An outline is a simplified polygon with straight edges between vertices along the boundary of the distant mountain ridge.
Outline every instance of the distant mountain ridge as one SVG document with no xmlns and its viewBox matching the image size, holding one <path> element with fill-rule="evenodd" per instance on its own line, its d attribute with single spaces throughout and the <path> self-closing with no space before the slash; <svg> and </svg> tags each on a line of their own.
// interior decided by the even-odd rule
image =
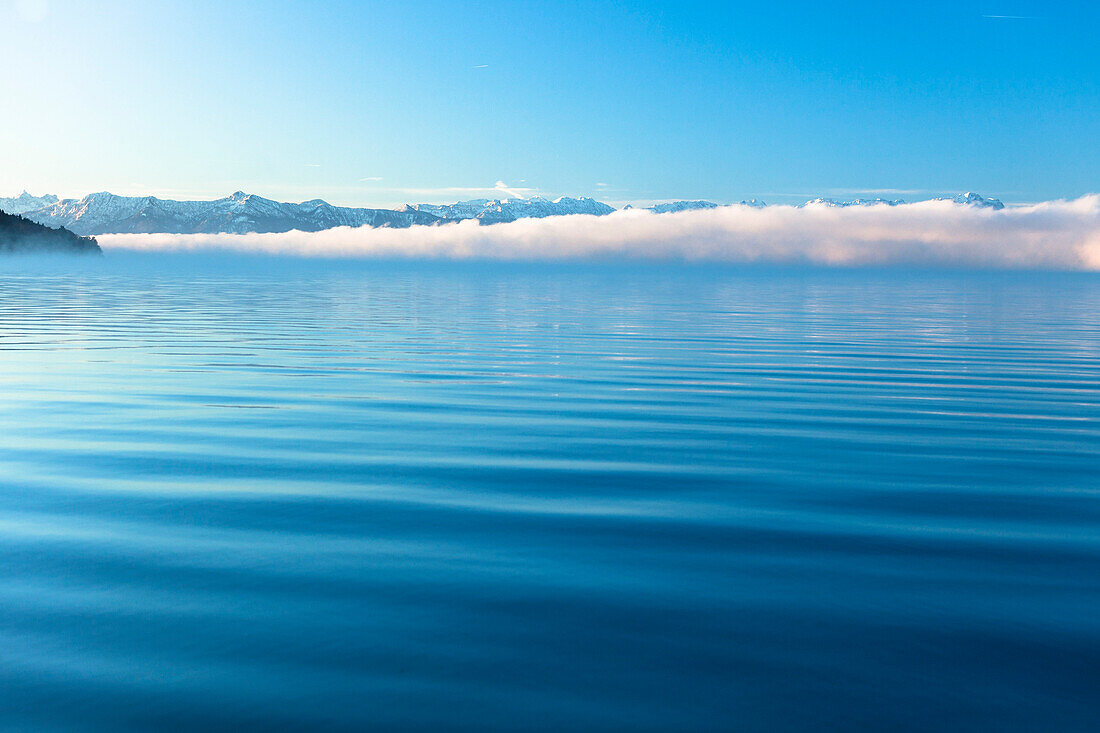
<svg viewBox="0 0 1100 733">
<path fill-rule="evenodd" d="M 587 197 L 577 199 L 566 197 L 551 200 L 538 196 L 527 198 L 513 198 L 498 200 L 478 199 L 447 205 L 423 204 L 408 204 L 400 211 L 429 213 L 443 220 L 453 220 L 474 219 L 486 224 L 511 222 L 522 218 L 542 218 L 553 216 L 578 214 L 605 215 L 615 211 L 614 207 Z"/>
<path fill-rule="evenodd" d="M 0 211 L 10 214 L 21 214 L 39 209 L 58 202 L 58 197 L 53 195 L 48 195 L 37 197 L 30 194 L 24 190 L 19 196 L 8 198 L 0 197 Z"/>
<path fill-rule="evenodd" d="M 506 223 L 521 219 L 580 214 L 602 216 L 616 211 L 612 206 L 588 197 L 548 199 L 543 197 L 469 200 L 450 204 L 410 204 L 398 209 L 381 209 L 338 207 L 319 199 L 298 203 L 283 203 L 239 191 L 227 197 L 206 201 L 178 201 L 151 197 L 124 197 L 101 191 L 78 199 L 59 200 L 51 195 L 36 197 L 24 192 L 18 197 L 0 199 L 0 211 L 23 215 L 30 220 L 53 228 L 64 227 L 81 236 L 115 233 L 178 233 L 182 234 L 247 233 L 274 233 L 295 230 L 311 232 L 343 226 L 403 228 L 472 219 L 482 224 Z M 647 210 L 660 214 L 722 207 L 707 200 L 663 202 Z M 845 201 L 818 198 L 800 205 L 837 207 L 905 204 L 905 200 L 863 199 Z M 1003 202 L 974 193 L 938 198 L 963 205 L 1003 210 Z M 763 208 L 768 204 L 752 198 L 735 205 Z"/>
<path fill-rule="evenodd" d="M 866 206 L 884 205 L 893 206 L 907 204 L 904 199 L 888 199 L 878 198 L 872 199 L 838 200 L 823 198 L 817 198 L 800 205 L 802 207 L 815 205 L 833 207 Z M 945 197 L 938 197 L 928 200 L 937 201 L 949 201 L 957 204 L 997 210 L 1004 209 L 1004 204 L 997 198 L 986 198 L 976 193 L 968 192 L 961 194 Z"/>
<path fill-rule="evenodd" d="M 650 210 L 656 213 L 673 213 L 681 211 L 719 208 L 717 204 L 707 201 L 677 201 L 659 204 L 649 207 Z"/>
<path fill-rule="evenodd" d="M 416 224 L 431 224 L 440 222 L 437 217 L 417 212 L 408 213 L 385 209 L 358 209 L 333 206 L 319 199 L 296 204 L 277 202 L 239 191 L 227 197 L 211 201 L 176 201 L 150 197 L 124 197 L 105 192 L 95 193 L 78 200 L 66 199 L 25 213 L 29 219 L 51 226 L 63 226 L 83 235 L 114 233 L 264 233 L 292 231 L 318 231 L 340 226 L 407 227 Z"/>
</svg>

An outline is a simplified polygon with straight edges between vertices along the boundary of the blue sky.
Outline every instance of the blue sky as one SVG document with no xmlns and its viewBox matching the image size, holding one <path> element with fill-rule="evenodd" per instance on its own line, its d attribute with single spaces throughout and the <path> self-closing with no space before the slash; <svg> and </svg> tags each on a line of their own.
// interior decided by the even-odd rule
<svg viewBox="0 0 1100 733">
<path fill-rule="evenodd" d="M 241 189 L 284 200 L 321 198 L 348 205 L 385 205 L 521 193 L 589 195 L 614 203 L 697 197 L 726 202 L 754 196 L 778 203 L 818 196 L 886 195 L 912 199 L 967 188 L 1020 203 L 1100 191 L 1100 56 L 1095 39 L 1100 3 L 1046 3 L 1015 1 L 774 3 L 470 2 L 69 2 L 62 0 L 0 0 L 0 132 L 0 196 L 28 190 L 74 196 L 98 190 L 208 199 Z"/>
</svg>

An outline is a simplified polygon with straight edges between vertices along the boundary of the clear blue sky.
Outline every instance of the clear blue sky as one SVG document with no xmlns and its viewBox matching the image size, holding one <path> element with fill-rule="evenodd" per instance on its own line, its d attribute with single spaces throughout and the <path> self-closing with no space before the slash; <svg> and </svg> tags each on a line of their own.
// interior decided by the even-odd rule
<svg viewBox="0 0 1100 733">
<path fill-rule="evenodd" d="M 98 190 L 177 197 L 215 197 L 241 189 L 289 201 L 320 197 L 342 204 L 380 205 L 489 196 L 496 183 L 550 195 L 591 195 L 612 202 L 698 197 L 723 202 L 754 196 L 779 202 L 819 195 L 860 195 L 895 188 L 904 199 L 969 188 L 1013 202 L 1072 196 L 1100 190 L 1100 3 L 987 0 L 944 2 L 332 2 L 70 2 L 66 0 L 0 0 L 1 196 L 29 190 L 72 196 Z"/>
</svg>

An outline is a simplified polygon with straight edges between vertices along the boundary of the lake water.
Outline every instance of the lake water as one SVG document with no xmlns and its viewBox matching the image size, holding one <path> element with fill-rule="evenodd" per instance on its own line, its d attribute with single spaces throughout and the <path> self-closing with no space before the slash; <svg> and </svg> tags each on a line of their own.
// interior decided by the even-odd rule
<svg viewBox="0 0 1100 733">
<path fill-rule="evenodd" d="M 913 730 L 1094 731 L 1100 727 L 1100 276 L 1082 274 L 850 271 L 668 267 L 382 264 L 215 257 L 109 255 L 98 261 L 0 264 L 0 731 L 182 730 L 639 731 Z"/>
</svg>

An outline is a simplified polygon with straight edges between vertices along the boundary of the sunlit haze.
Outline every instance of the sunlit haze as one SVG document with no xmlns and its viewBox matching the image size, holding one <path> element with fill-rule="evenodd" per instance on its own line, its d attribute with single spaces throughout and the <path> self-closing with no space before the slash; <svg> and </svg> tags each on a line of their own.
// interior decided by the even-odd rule
<svg viewBox="0 0 1100 733">
<path fill-rule="evenodd" d="M 338 205 L 381 206 L 513 195 L 592 196 L 616 205 L 687 198 L 727 203 L 750 197 L 793 203 L 817 196 L 882 196 L 914 199 L 973 189 L 1017 204 L 1095 193 L 1100 155 L 1100 57 L 1095 48 L 1100 6 L 1090 2 L 1041 3 L 1010 0 L 902 3 L 860 2 L 699 3 L 269 2 L 72 2 L 65 0 L 5 0 L 0 7 L 0 97 L 8 101 L 0 121 L 0 197 L 26 190 L 75 198 L 96 191 L 175 198 L 215 198 L 241 189 L 286 202 L 320 197 Z"/>
</svg>

